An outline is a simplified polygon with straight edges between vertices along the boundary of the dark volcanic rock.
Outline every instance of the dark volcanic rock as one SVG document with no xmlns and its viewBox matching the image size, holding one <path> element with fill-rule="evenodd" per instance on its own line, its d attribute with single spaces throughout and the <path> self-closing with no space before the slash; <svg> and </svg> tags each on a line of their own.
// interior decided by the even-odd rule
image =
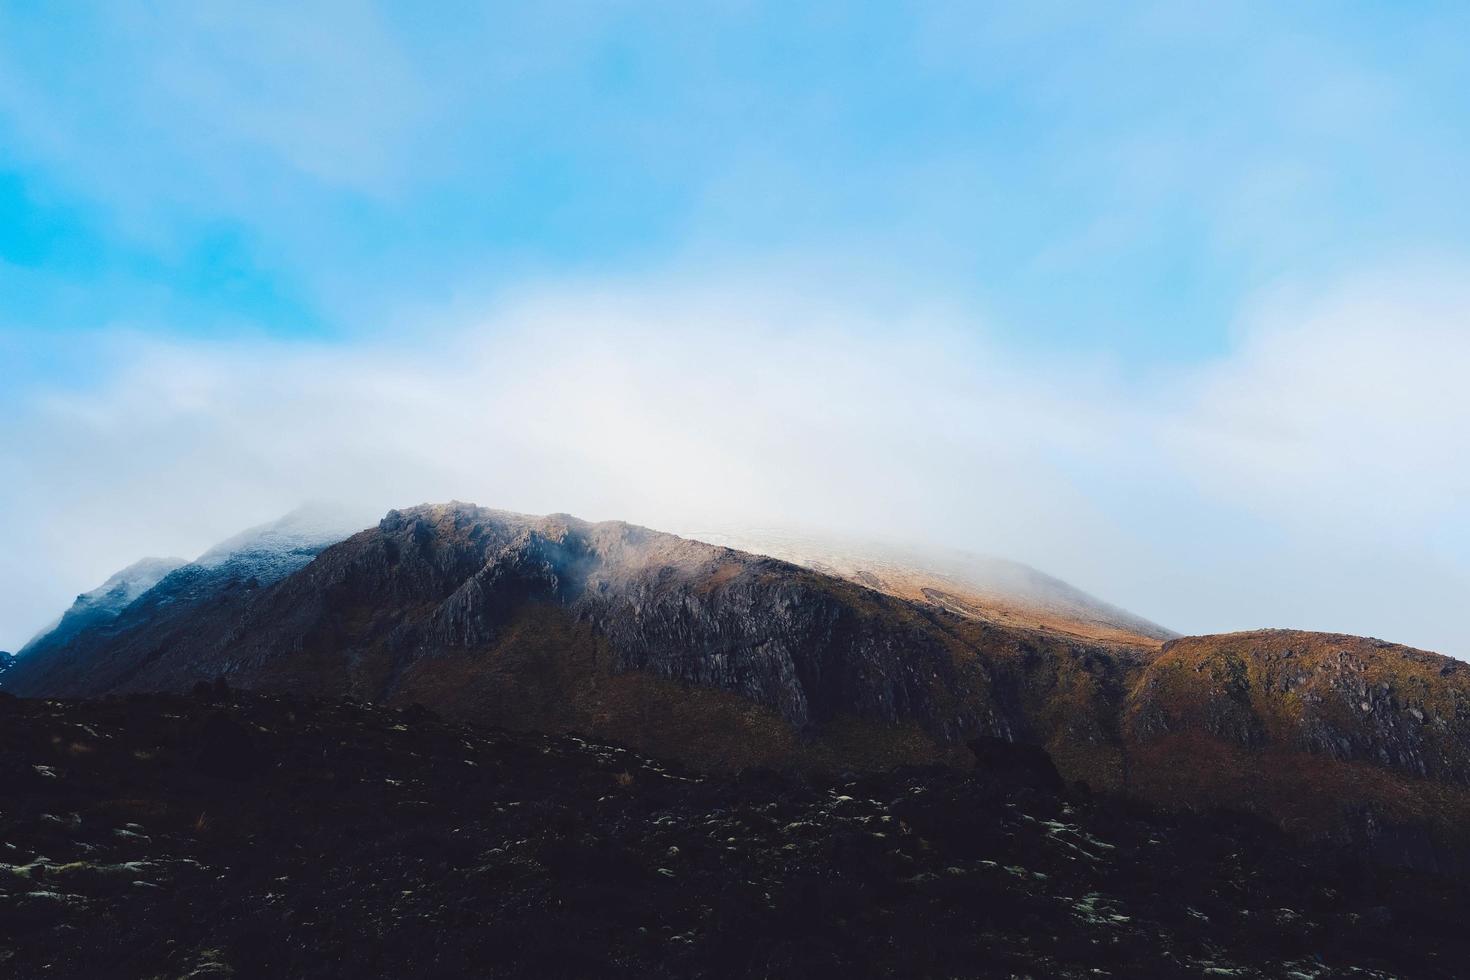
<svg viewBox="0 0 1470 980">
<path fill-rule="evenodd" d="M 0 698 L 0 974 L 21 978 L 264 976 L 305 977 L 1197 977 L 1462 976 L 1470 942 L 1459 920 L 1469 895 L 1462 879 L 1375 867 L 1356 850 L 1299 843 L 1261 821 L 1228 812 L 1171 816 L 1103 794 L 1079 798 L 1058 791 L 1040 751 L 985 742 L 983 771 L 915 766 L 843 780 L 806 782 L 754 771 L 738 779 L 691 773 L 620 747 L 569 737 L 517 734 L 437 721 L 428 711 L 242 694 L 227 702 L 166 695 L 71 703 Z M 246 784 L 197 763 L 223 746 L 225 774 L 247 756 L 261 761 Z"/>
</svg>

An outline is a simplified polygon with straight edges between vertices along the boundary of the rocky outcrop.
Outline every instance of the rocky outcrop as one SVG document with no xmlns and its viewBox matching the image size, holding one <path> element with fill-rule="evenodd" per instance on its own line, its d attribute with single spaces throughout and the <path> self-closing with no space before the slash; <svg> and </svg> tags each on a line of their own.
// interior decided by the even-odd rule
<svg viewBox="0 0 1470 980">
<path fill-rule="evenodd" d="M 1193 637 L 1169 642 L 1142 675 L 1129 701 L 1129 733 L 1140 742 L 1170 732 L 1198 730 L 1245 747 L 1268 744 L 1300 750 L 1342 762 L 1368 762 L 1409 775 L 1470 787 L 1470 666 L 1450 658 L 1363 637 L 1273 630 L 1213 637 Z"/>
</svg>

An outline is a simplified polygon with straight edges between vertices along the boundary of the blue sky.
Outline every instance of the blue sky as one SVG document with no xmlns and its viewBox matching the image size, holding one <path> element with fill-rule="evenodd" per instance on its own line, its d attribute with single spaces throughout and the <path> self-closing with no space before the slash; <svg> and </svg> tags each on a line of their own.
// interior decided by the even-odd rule
<svg viewBox="0 0 1470 980">
<path fill-rule="evenodd" d="M 33 580 L 0 615 L 0 648 L 30 627 L 33 607 L 66 599 L 147 540 L 202 549 L 209 534 L 296 497 L 342 493 L 352 467 L 291 479 L 285 460 L 253 456 L 249 475 L 206 465 L 193 438 L 238 439 L 248 413 L 214 385 L 228 363 L 251 364 L 273 397 L 306 412 L 306 394 L 284 381 L 309 362 L 380 377 L 390 364 L 416 364 L 403 390 L 455 388 L 440 372 L 461 346 L 527 356 L 528 333 L 626 356 L 629 339 L 684 351 L 669 372 L 763 371 L 762 354 L 725 345 L 748 332 L 802 364 L 821 343 L 886 359 L 913 349 L 975 370 L 950 382 L 971 415 L 947 420 L 943 449 L 971 467 L 915 466 L 914 485 L 987 473 L 1013 489 L 1044 468 L 1056 512 L 1020 507 L 1039 493 L 1010 491 L 988 502 L 1028 512 L 1019 535 L 950 512 L 899 530 L 1012 553 L 1082 514 L 1096 515 L 1071 551 L 1059 542 L 1022 555 L 1184 630 L 1291 621 L 1372 630 L 1361 598 L 1271 604 L 1281 582 L 1219 593 L 1258 557 L 1297 575 L 1315 563 L 1393 566 L 1416 598 L 1389 597 L 1382 632 L 1423 621 L 1429 597 L 1466 580 L 1464 470 L 1452 463 L 1464 402 L 1412 398 L 1415 383 L 1463 354 L 1460 293 L 1470 247 L 1469 7 L 1463 4 L 641 4 L 423 5 L 41 4 L 0 4 L 0 401 L 15 423 L 0 447 L 12 512 L 44 505 L 46 533 L 11 528 L 13 541 L 51 555 L 43 575 L 17 557 L 8 575 Z M 455 471 L 454 480 L 394 485 L 395 492 L 502 495 L 560 510 L 557 486 Z M 904 417 L 924 383 L 853 361 L 830 386 Z M 66 543 L 116 519 L 73 485 L 116 486 L 138 498 L 137 530 L 102 549 Z M 981 379 L 1015 393 L 1018 443 L 1002 451 L 976 434 L 994 420 L 967 399 Z M 1305 334 L 1360 357 L 1292 400 Z M 1031 431 L 1043 419 L 1115 419 L 1114 465 L 1070 441 L 1079 421 Z M 1268 454 L 1255 443 L 1262 404 L 1289 410 L 1297 449 Z M 1331 450 L 1359 490 L 1325 509 L 1312 495 L 1342 496 L 1324 463 L 1293 484 L 1282 469 Z M 1401 357 L 1403 385 L 1342 391 L 1332 380 Z M 97 448 L 122 430 L 161 449 L 142 470 Z M 192 380 L 168 419 L 152 419 L 129 399 L 183 383 Z M 831 513 L 819 477 L 784 492 L 812 503 L 776 517 Z M 1191 552 L 1222 555 L 1182 580 L 1170 544 L 1188 532 Z M 1373 457 L 1419 467 L 1408 502 Z M 905 509 L 962 508 L 963 501 L 912 488 Z M 585 507 L 638 509 L 634 488 L 585 498 Z M 1432 627 L 1419 640 L 1470 652 L 1470 635 Z M 160 472 L 194 472 L 189 498 L 159 490 Z M 206 512 L 199 491 L 232 484 L 231 507 Z M 752 435 L 747 468 L 787 459 Z M 855 528 L 891 511 L 892 497 L 847 515 Z M 301 454 L 315 459 L 342 440 L 324 430 Z M 817 367 L 789 384 L 819 391 L 828 377 Z M 1066 390 L 1045 406 L 1027 402 L 1031 388 Z M 840 425 L 812 408 L 812 432 Z M 1385 315 L 1364 327 L 1356 311 L 1383 307 Z M 445 413 L 479 412 L 468 394 Z"/>
<path fill-rule="evenodd" d="M 1130 359 L 1188 359 L 1218 352 L 1244 298 L 1285 276 L 1328 277 L 1405 249 L 1466 248 L 1470 195 L 1458 194 L 1470 125 L 1462 100 L 1470 79 L 1463 51 L 1470 15 L 1463 4 L 870 5 L 857 17 L 849 5 L 612 4 L 406 8 L 334 3 L 263 14 L 216 4 L 71 6 L 17 2 L 0 13 L 0 245 L 7 331 L 85 330 L 126 318 L 158 330 L 332 335 L 407 328 L 401 312 L 471 288 L 488 294 L 532 276 L 642 272 L 676 266 L 821 260 L 982 307 L 1000 330 L 1027 344 L 1094 347 Z"/>
</svg>

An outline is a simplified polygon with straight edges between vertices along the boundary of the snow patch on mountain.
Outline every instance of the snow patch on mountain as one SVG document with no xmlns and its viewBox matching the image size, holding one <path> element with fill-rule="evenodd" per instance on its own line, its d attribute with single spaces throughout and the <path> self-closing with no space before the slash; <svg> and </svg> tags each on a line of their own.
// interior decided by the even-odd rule
<svg viewBox="0 0 1470 980">
<path fill-rule="evenodd" d="M 132 619 L 148 615 L 159 607 L 208 595 L 228 582 L 248 582 L 258 587 L 272 584 L 305 566 L 323 550 L 375 522 L 372 518 L 327 504 L 312 504 L 301 507 L 277 520 L 253 527 L 210 548 L 192 562 L 176 558 L 145 558 L 114 574 L 99 587 L 78 597 L 69 610 L 24 646 L 19 653 L 25 655 L 39 648 L 65 645 L 82 633 L 101 628 L 118 628 L 131 620 L 121 615 L 137 603 Z"/>
<path fill-rule="evenodd" d="M 117 572 L 99 587 L 78 597 L 77 603 L 94 609 L 116 613 L 120 612 L 172 571 L 186 563 L 184 559 L 168 557 L 147 557 Z"/>
<path fill-rule="evenodd" d="M 318 553 L 376 522 L 345 510 L 327 505 L 314 504 L 301 507 L 277 520 L 250 528 L 210 548 L 191 564 L 200 569 L 231 574 L 243 578 L 254 578 L 261 586 L 284 578 L 308 564 Z"/>
</svg>

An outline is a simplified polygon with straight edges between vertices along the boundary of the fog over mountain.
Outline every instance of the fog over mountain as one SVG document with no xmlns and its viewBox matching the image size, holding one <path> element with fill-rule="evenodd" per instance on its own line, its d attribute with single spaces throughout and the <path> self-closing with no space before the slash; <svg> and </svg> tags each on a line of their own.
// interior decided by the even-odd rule
<svg viewBox="0 0 1470 980">
<path fill-rule="evenodd" d="M 833 282 L 767 279 L 749 287 L 563 284 L 472 315 L 458 312 L 414 344 L 385 339 L 349 350 L 322 343 L 166 341 L 113 332 L 89 340 L 112 365 L 92 382 L 25 389 L 0 440 L 9 478 L 1 482 L 0 643 L 18 648 L 74 597 L 145 554 L 195 554 L 244 525 L 271 520 L 309 498 L 330 498 L 369 518 L 407 500 L 477 499 L 528 512 L 571 512 L 679 529 L 786 526 L 804 533 L 887 542 L 927 554 L 963 550 L 1022 562 L 1184 633 L 1276 626 L 1347 630 L 1464 656 L 1470 643 L 1458 606 L 1470 580 L 1464 486 L 1470 483 L 1462 365 L 1470 364 L 1464 293 L 1402 275 L 1300 302 L 1278 300 L 1244 323 L 1235 348 L 1201 369 L 1162 371 L 1079 357 L 1036 357 L 994 340 L 967 313 L 906 304 L 876 291 L 862 304 L 824 299 Z"/>
</svg>

